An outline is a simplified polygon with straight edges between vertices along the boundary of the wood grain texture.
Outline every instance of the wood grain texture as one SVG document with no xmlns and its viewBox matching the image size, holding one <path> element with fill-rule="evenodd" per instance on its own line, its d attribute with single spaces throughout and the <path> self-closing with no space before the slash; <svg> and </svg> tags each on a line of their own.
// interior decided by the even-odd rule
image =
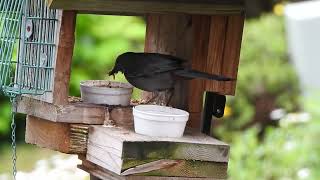
<svg viewBox="0 0 320 180">
<path fill-rule="evenodd" d="M 203 71 L 206 67 L 206 61 L 209 48 L 208 45 L 209 41 L 210 29 L 210 16 L 193 15 L 192 17 L 193 39 L 192 57 L 191 64 L 192 69 L 200 71 Z M 204 90 L 204 80 L 200 79 L 193 79 L 189 84 L 189 98 L 192 103 L 189 104 L 189 109 L 188 107 L 189 112 L 201 112 L 203 103 L 203 99 L 202 98 Z"/>
<path fill-rule="evenodd" d="M 205 71 L 208 72 L 220 75 L 222 75 L 221 69 L 222 67 L 224 50 L 225 44 L 227 25 L 227 20 L 228 20 L 227 16 L 212 16 L 211 19 L 210 35 L 209 40 L 208 48 L 210 49 L 208 53 L 207 61 Z M 219 86 L 224 82 L 212 81 L 206 81 L 206 90 L 207 90 L 215 92 L 219 92 Z"/>
<path fill-rule="evenodd" d="M 245 15 L 243 14 L 239 14 L 237 15 L 229 15 L 228 17 L 228 21 L 226 35 L 224 54 L 222 67 L 221 74 L 236 79 L 238 70 L 240 55 L 240 51 L 241 47 L 243 30 L 244 26 Z M 236 86 L 236 81 L 232 81 L 234 82 L 225 82 L 221 85 L 220 92 L 223 92 L 223 94 L 228 94 L 233 95 L 235 94 Z"/>
<path fill-rule="evenodd" d="M 61 105 L 68 104 L 69 88 L 69 84 L 71 71 L 71 67 L 75 37 L 76 13 L 75 11 L 63 11 L 62 14 L 60 29 L 59 38 L 57 38 L 57 44 L 58 44 L 56 53 L 56 59 L 54 77 L 53 92 L 53 104 Z"/>
<path fill-rule="evenodd" d="M 173 55 L 188 60 L 191 67 L 198 70 L 202 70 L 205 65 L 208 47 L 206 42 L 207 42 L 210 34 L 205 31 L 209 30 L 210 22 L 206 23 L 206 16 L 195 16 L 195 17 L 188 15 L 156 15 L 148 15 L 147 20 L 147 28 L 145 46 L 145 52 L 154 52 Z M 192 113 L 188 122 L 189 127 L 200 129 L 200 125 L 202 105 L 202 97 L 204 90 L 204 80 L 193 80 L 191 81 L 180 81 L 174 86 L 175 90 L 170 105 L 174 107 L 186 110 Z M 152 93 L 145 92 L 143 95 L 148 100 L 148 96 L 152 96 Z"/>
<path fill-rule="evenodd" d="M 205 71 L 211 73 L 218 74 L 233 78 L 237 78 L 238 67 L 239 63 L 243 28 L 245 15 L 243 14 L 235 14 L 237 15 L 219 16 L 212 16 L 211 19 L 210 36 L 209 47 L 210 51 L 208 52 L 207 63 Z M 229 82 L 206 81 L 206 91 L 216 92 L 220 94 L 227 95 L 235 95 L 236 85 L 236 81 Z"/>
<path fill-rule="evenodd" d="M 146 169 L 146 172 L 143 172 L 134 174 L 134 175 L 155 176 L 162 176 L 179 177 L 183 177 L 206 178 L 213 178 L 226 179 L 227 177 L 227 167 L 228 167 L 227 163 L 206 162 L 204 161 L 181 160 L 170 160 L 173 162 L 167 164 L 161 165 L 163 166 L 158 165 L 159 161 L 150 162 L 152 163 L 147 163 L 131 169 L 136 170 L 134 169 L 139 168 L 140 171 L 140 166 L 146 166 L 151 169 Z M 152 165 L 152 167 L 148 167 Z M 164 160 L 167 161 L 169 160 Z"/>
<path fill-rule="evenodd" d="M 167 160 L 174 160 L 199 161 L 201 167 L 200 161 L 223 163 L 228 163 L 229 145 L 205 135 L 191 131 L 187 131 L 184 137 L 180 138 L 158 138 L 140 135 L 135 133 L 132 131 L 119 128 L 96 126 L 90 126 L 89 135 L 87 156 L 87 160 L 120 175 L 122 173 L 127 169 L 158 160 L 166 159 Z M 174 171 L 170 175 L 176 174 L 176 176 L 181 176 L 183 175 Z M 203 172 L 200 174 L 206 174 L 211 177 L 213 174 Z M 191 164 L 183 166 L 185 168 L 190 166 L 190 170 L 192 166 Z M 156 171 L 152 173 L 154 175 L 161 172 Z M 196 170 L 194 169 L 189 171 L 201 171 L 200 169 Z M 185 171 L 184 176 L 188 176 Z M 208 166 L 213 165 L 209 163 Z M 190 174 L 196 174 L 195 172 Z"/>
<path fill-rule="evenodd" d="M 30 144 L 34 144 L 40 147 L 49 149 L 65 153 L 72 154 L 81 154 L 86 153 L 87 145 L 88 130 L 88 126 L 84 125 L 73 125 L 66 123 L 56 123 L 45 120 L 35 117 L 31 116 L 27 116 L 26 127 L 25 141 Z"/>
<path fill-rule="evenodd" d="M 208 51 L 208 47 L 210 31 L 210 16 L 200 15 L 194 15 L 192 17 L 193 43 L 192 41 L 193 46 L 192 51 L 191 68 L 200 71 L 204 71 L 206 66 L 206 62 Z M 187 111 L 190 113 L 189 120 L 187 126 L 200 130 L 200 121 L 202 116 L 203 102 L 203 97 L 205 89 L 205 81 L 201 79 L 194 79 L 188 82 L 188 87 L 189 91 L 188 92 L 188 98 L 189 102 Z"/>
<path fill-rule="evenodd" d="M 148 15 L 147 20 L 147 28 L 145 48 L 145 52 L 155 52 L 177 56 L 181 58 L 189 60 L 191 68 L 204 72 L 223 75 L 229 77 L 236 78 L 239 63 L 241 42 L 244 16 L 242 13 L 237 15 L 210 16 L 204 15 Z M 211 91 L 226 95 L 235 95 L 236 82 L 221 82 L 196 79 L 189 82 L 183 81 L 176 84 L 174 93 L 171 104 L 174 107 L 186 110 L 191 113 L 190 119 L 188 123 L 189 127 L 200 129 L 200 122 L 202 114 L 203 104 L 203 96 L 205 91 Z M 144 97 L 150 97 L 152 93 L 144 93 Z"/>
<path fill-rule="evenodd" d="M 244 4 L 242 0 L 183 0 L 185 1 L 177 0 L 137 0 L 131 1 L 133 0 L 47 0 L 50 8 L 58 9 L 83 11 L 87 13 L 95 13 L 99 12 L 103 13 L 120 14 L 134 14 L 157 13 L 165 14 L 172 13 L 197 14 L 229 14 L 238 13 L 244 10 Z"/>
<path fill-rule="evenodd" d="M 191 22 L 192 20 L 190 15 L 166 15 L 154 14 L 147 16 L 147 28 L 145 46 L 145 52 L 155 52 L 164 54 L 168 54 L 182 58 L 182 59 L 191 60 L 192 56 L 192 37 L 193 39 Z M 188 106 L 188 81 L 180 81 L 174 86 L 175 90 L 170 104 L 174 107 L 187 110 Z M 153 96 L 149 93 L 144 93 L 143 97 Z"/>
<path fill-rule="evenodd" d="M 56 122 L 74 123 L 93 124 L 103 124 L 109 117 L 109 112 L 107 107 L 89 104 L 78 102 L 71 102 L 65 105 L 56 105 L 26 97 L 22 97 L 22 98 L 18 100 L 17 107 L 17 112 L 41 118 L 49 121 Z"/>
<path fill-rule="evenodd" d="M 153 176 L 143 175 L 145 176 L 134 175 L 124 176 L 118 175 L 99 166 L 87 161 L 83 161 L 82 164 L 77 167 L 83 170 L 100 179 L 105 180 L 210 180 L 218 180 L 227 179 L 225 178 L 203 178 L 197 177 L 199 178 L 185 177 L 175 177 L 157 176 Z"/>
<path fill-rule="evenodd" d="M 132 111 L 132 107 L 115 107 L 110 110 L 110 119 L 114 122 L 117 127 L 121 127 L 129 129 L 133 129 L 134 127 L 134 123 Z"/>
</svg>

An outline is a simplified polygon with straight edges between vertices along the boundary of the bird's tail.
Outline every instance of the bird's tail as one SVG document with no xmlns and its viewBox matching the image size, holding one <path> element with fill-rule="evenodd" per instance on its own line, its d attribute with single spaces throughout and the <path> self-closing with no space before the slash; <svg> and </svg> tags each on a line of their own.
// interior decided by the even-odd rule
<svg viewBox="0 0 320 180">
<path fill-rule="evenodd" d="M 220 81 L 231 81 L 235 80 L 235 79 L 219 75 L 211 74 L 206 73 L 194 70 L 180 70 L 175 72 L 175 74 L 178 76 L 186 78 L 192 78 L 190 79 L 197 78 L 206 79 Z"/>
</svg>

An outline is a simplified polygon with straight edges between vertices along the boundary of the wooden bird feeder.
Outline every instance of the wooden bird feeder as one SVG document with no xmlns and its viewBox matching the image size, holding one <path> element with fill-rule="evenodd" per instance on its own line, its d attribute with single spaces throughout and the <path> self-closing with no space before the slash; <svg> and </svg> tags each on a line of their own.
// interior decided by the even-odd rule
<svg viewBox="0 0 320 180">
<path fill-rule="evenodd" d="M 52 90 L 41 96 L 24 95 L 18 102 L 16 111 L 27 114 L 26 142 L 65 153 L 78 154 L 82 162 L 80 168 L 90 173 L 92 179 L 164 180 L 207 179 L 226 179 L 229 151 L 228 145 L 209 136 L 200 133 L 201 115 L 203 111 L 203 93 L 209 91 L 224 95 L 235 95 L 236 82 L 220 82 L 200 80 L 194 80 L 176 85 L 172 106 L 186 110 L 190 113 L 189 128 L 183 138 L 154 138 L 137 134 L 128 128 L 106 127 L 102 125 L 107 121 L 114 120 L 118 122 L 129 122 L 132 118 L 131 107 L 118 107 L 111 109 L 109 107 L 84 103 L 75 98 L 69 98 L 68 93 L 73 49 L 76 17 L 78 13 L 146 16 L 147 26 L 145 45 L 145 52 L 155 52 L 173 55 L 189 60 L 190 67 L 200 71 L 228 76 L 237 79 L 242 34 L 245 16 L 243 2 L 238 0 L 81 0 L 47 0 L 48 8 L 57 9 L 58 16 L 56 30 L 54 71 L 52 81 Z M 122 126 L 127 123 L 121 123 L 117 126 Z M 149 96 L 148 92 L 143 96 Z"/>
</svg>

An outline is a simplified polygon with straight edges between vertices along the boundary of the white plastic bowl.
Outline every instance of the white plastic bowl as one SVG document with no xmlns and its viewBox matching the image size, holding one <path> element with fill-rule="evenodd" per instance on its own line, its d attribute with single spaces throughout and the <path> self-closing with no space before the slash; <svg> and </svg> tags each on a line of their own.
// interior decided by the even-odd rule
<svg viewBox="0 0 320 180">
<path fill-rule="evenodd" d="M 115 82 L 111 81 L 101 80 L 89 80 L 87 81 L 83 81 L 80 83 L 81 95 L 83 102 L 98 104 L 115 105 L 128 106 L 130 103 L 131 96 L 133 91 L 133 86 L 128 83 Z"/>
<path fill-rule="evenodd" d="M 133 108 L 134 124 L 135 132 L 141 134 L 150 136 L 165 137 L 182 137 L 185 129 L 186 124 L 189 118 L 189 113 L 185 111 L 178 109 L 164 106 L 152 105 L 138 105 Z"/>
</svg>

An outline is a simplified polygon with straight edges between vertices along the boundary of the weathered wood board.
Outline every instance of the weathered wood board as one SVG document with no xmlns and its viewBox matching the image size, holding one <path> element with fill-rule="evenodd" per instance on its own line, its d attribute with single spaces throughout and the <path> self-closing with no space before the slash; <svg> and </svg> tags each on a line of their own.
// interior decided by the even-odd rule
<svg viewBox="0 0 320 180">
<path fill-rule="evenodd" d="M 218 180 L 227 179 L 225 178 L 204 178 L 178 177 L 158 176 L 144 176 L 134 175 L 124 176 L 118 175 L 99 166 L 89 162 L 90 161 L 83 160 L 82 165 L 78 165 L 78 169 L 79 168 L 91 174 L 92 177 L 97 178 L 103 180 Z"/>
<path fill-rule="evenodd" d="M 205 63 L 205 67 L 202 71 L 209 73 L 213 73 L 226 76 L 226 77 L 237 78 L 238 67 L 239 63 L 240 56 L 240 52 L 245 15 L 243 14 L 228 15 L 222 16 L 213 16 L 209 19 L 210 23 L 210 31 L 208 35 L 209 41 L 207 45 L 209 49 Z M 217 92 L 224 95 L 235 95 L 236 85 L 236 81 L 229 82 L 225 82 L 211 81 L 206 80 L 205 85 L 205 90 L 213 92 Z"/>
<path fill-rule="evenodd" d="M 82 154 L 86 153 L 87 147 L 88 125 L 73 124 L 63 123 L 58 123 L 45 120 L 35 117 L 31 116 L 27 116 L 26 127 L 25 141 L 30 144 L 34 144 L 40 147 L 46 148 L 57 151 L 70 154 Z"/>
<path fill-rule="evenodd" d="M 57 44 L 56 58 L 54 75 L 53 90 L 53 104 L 61 105 L 68 104 L 69 88 L 69 84 L 71 72 L 71 68 L 75 38 L 76 17 L 77 15 L 76 11 L 62 11 L 62 18 L 60 27 L 57 27 L 60 29 L 56 44 Z"/>
<path fill-rule="evenodd" d="M 177 0 L 133 0 L 68 0 L 47 0 L 48 4 L 50 8 L 69 10 L 76 10 L 80 12 L 92 13 L 96 13 L 98 12 L 102 13 L 119 14 L 135 14 L 156 13 L 160 13 L 164 14 L 173 13 L 196 14 L 206 14 L 210 15 L 215 14 L 227 14 L 238 13 L 244 10 L 244 1 L 240 0 L 183 0 L 185 1 Z"/>
<path fill-rule="evenodd" d="M 133 129 L 134 127 L 134 123 L 132 109 L 131 107 L 116 107 L 110 110 L 110 119 L 114 125 L 118 127 L 122 127 L 128 129 Z"/>
<path fill-rule="evenodd" d="M 90 126 L 88 143 L 87 160 L 119 175 L 139 174 L 148 175 L 183 176 L 184 177 L 216 177 L 218 176 L 225 177 L 227 172 L 227 166 L 229 151 L 229 145 L 205 135 L 188 130 L 182 138 L 158 138 L 137 134 L 132 131 L 114 127 Z"/>
<path fill-rule="evenodd" d="M 74 123 L 93 124 L 103 124 L 109 117 L 109 112 L 107 107 L 79 102 L 69 102 L 69 104 L 63 105 L 56 105 L 31 98 L 27 97 L 22 97 L 18 100 L 17 107 L 17 112 L 37 117 L 54 122 Z"/>
</svg>

